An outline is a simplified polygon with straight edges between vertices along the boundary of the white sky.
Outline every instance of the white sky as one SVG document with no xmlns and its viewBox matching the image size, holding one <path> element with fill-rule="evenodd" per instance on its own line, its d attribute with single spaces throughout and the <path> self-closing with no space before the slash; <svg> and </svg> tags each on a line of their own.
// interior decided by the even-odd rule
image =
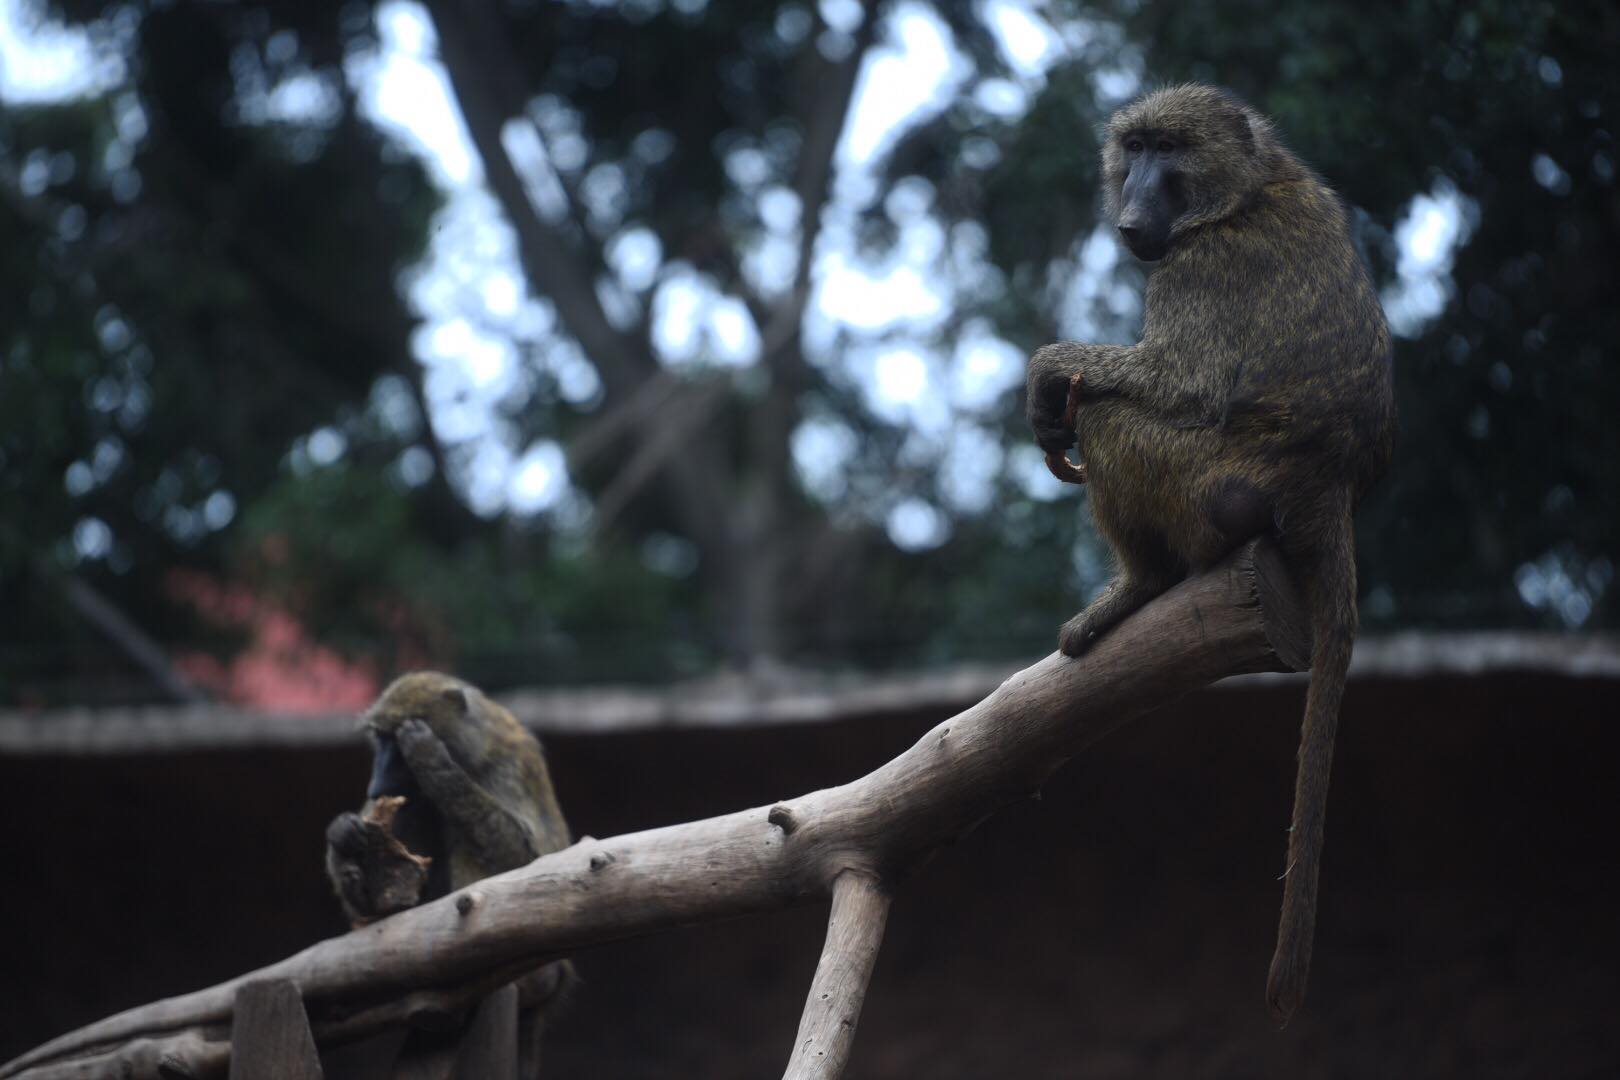
<svg viewBox="0 0 1620 1080">
<path fill-rule="evenodd" d="M 0 99 L 8 103 L 52 102 L 71 98 L 97 89 L 104 78 L 122 73 L 108 71 L 104 62 L 97 58 L 83 30 L 38 21 L 22 0 L 0 0 Z"/>
<path fill-rule="evenodd" d="M 976 420 L 1022 380 L 1023 356 L 985 328 L 970 329 L 948 354 L 935 347 L 933 333 L 955 302 L 953 272 L 974 275 L 983 237 L 948 236 L 928 210 L 929 192 L 902 188 L 885 205 L 901 237 L 894 252 L 876 264 L 857 252 L 851 224 L 875 189 L 865 171 L 908 125 L 946 105 L 973 73 L 944 25 L 926 4 L 902 1 L 889 15 L 889 33 L 865 60 L 837 157 L 838 174 L 814 265 L 814 291 L 804 333 L 809 349 L 827 353 L 837 330 L 855 342 L 835 358 L 856 380 L 874 413 L 915 430 L 920 454 L 939 460 L 947 503 L 969 513 L 985 504 L 1003 456 Z M 346 71 L 368 117 L 422 157 L 447 199 L 426 259 L 408 288 L 424 322 L 412 345 L 424 366 L 435 428 L 447 443 L 461 445 L 459 484 L 479 512 L 533 514 L 561 506 L 570 490 L 562 448 L 549 439 L 519 446 L 499 417 L 499 403 L 520 389 L 520 350 L 533 350 L 571 401 L 587 403 L 600 389 L 594 371 L 573 345 L 557 347 L 551 305 L 528 294 L 510 231 L 490 195 L 436 55 L 431 20 L 417 3 L 393 0 L 380 6 L 381 51 L 348 57 Z M 756 357 L 760 335 L 742 305 L 681 264 L 664 264 L 652 233 L 631 226 L 608 246 L 617 281 L 602 297 L 611 314 L 653 303 L 655 347 L 664 363 L 746 365 Z M 83 30 L 40 21 L 22 0 L 0 0 L 0 101 L 58 101 L 117 85 L 125 76 L 121 60 L 98 56 Z M 1410 335 L 1441 310 L 1449 292 L 1452 254 L 1467 238 L 1474 209 L 1451 187 L 1417 196 L 1396 231 L 1399 281 L 1384 296 L 1394 329 Z M 979 8 L 1016 76 L 979 87 L 978 102 L 1001 115 L 1017 117 L 1064 46 L 1039 3 L 987 0 Z M 1062 265 L 1060 320 L 1065 333 L 1084 338 L 1098 306 L 1129 318 L 1140 298 L 1110 281 L 1119 253 L 1107 229 L 1082 240 L 1071 263 Z M 779 188 L 757 191 L 770 236 L 745 264 L 761 288 L 779 286 L 790 276 L 799 209 L 791 193 Z M 852 432 L 810 420 L 793 440 L 795 458 L 808 487 L 826 497 L 844 489 L 837 472 L 853 451 Z M 506 140 L 542 214 L 557 207 L 555 174 L 531 128 L 514 123 Z M 891 536 L 905 547 L 926 547 L 941 541 L 949 526 L 936 508 L 912 498 L 883 510 Z M 1030 493 L 1048 499 L 1059 492 L 1033 454 L 1015 452 L 1006 462 Z M 1099 73 L 1098 92 L 1110 97 L 1129 95 L 1140 80 L 1126 57 L 1118 69 Z M 274 108 L 320 107 L 319 86 L 276 87 Z M 852 30 L 861 8 L 849 0 L 821 0 L 829 24 Z M 751 162 L 727 161 L 734 176 L 746 182 Z M 554 152 L 567 153 L 566 137 L 550 142 Z M 1069 26 L 1070 40 L 1091 30 Z"/>
</svg>

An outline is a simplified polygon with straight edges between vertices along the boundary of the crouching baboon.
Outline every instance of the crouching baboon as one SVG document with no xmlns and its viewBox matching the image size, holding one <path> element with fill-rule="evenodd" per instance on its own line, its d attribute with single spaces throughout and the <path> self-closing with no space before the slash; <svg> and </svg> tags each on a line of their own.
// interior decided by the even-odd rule
<svg viewBox="0 0 1620 1080">
<path fill-rule="evenodd" d="M 1088 484 L 1090 511 L 1116 556 L 1117 575 L 1102 594 L 1060 631 L 1061 652 L 1078 656 L 1113 626 L 1191 572 L 1210 567 L 1240 542 L 1263 533 L 1273 533 L 1307 602 L 1313 642 L 1279 937 L 1266 993 L 1274 1017 L 1284 1023 L 1303 999 L 1310 963 L 1324 811 L 1336 722 L 1357 622 L 1352 512 L 1389 464 L 1393 423 L 1390 340 L 1380 304 L 1348 232 L 1346 215 L 1335 193 L 1281 143 L 1269 121 L 1225 91 L 1194 85 L 1155 91 L 1116 112 L 1105 129 L 1102 156 L 1105 202 L 1127 247 L 1141 259 L 1158 262 L 1147 283 L 1142 342 L 1131 347 L 1061 343 L 1041 348 L 1030 361 L 1027 385 L 1028 419 L 1055 475 Z M 1084 472 L 1065 458 L 1077 439 Z"/>
<path fill-rule="evenodd" d="M 358 926 L 526 863 L 572 843 L 538 742 L 509 712 L 470 685 L 441 673 L 422 672 L 404 675 L 389 686 L 361 720 L 373 744 L 373 770 L 361 812 L 339 814 L 327 828 L 327 873 L 352 925 Z M 523 1076 L 537 1075 L 539 1042 L 544 1021 L 574 981 L 571 964 L 560 960 L 519 980 Z M 433 1075 L 420 1059 L 450 1055 L 430 1034 L 413 1035 L 401 1058 L 413 1060 L 411 1075 Z"/>
</svg>

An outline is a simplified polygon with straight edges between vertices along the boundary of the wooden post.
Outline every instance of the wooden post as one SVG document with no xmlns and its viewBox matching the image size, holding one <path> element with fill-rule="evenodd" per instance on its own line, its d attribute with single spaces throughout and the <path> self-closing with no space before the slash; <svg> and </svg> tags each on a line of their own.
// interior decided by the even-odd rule
<svg viewBox="0 0 1620 1080">
<path fill-rule="evenodd" d="M 231 1035 L 229 1080 L 324 1080 L 309 1022 L 298 987 L 291 979 L 280 978 L 247 982 L 236 991 Z"/>
<path fill-rule="evenodd" d="M 518 1016 L 519 994 L 516 985 L 508 984 L 485 997 L 476 1008 L 461 1039 L 454 1074 L 455 1080 L 518 1080 Z"/>
</svg>

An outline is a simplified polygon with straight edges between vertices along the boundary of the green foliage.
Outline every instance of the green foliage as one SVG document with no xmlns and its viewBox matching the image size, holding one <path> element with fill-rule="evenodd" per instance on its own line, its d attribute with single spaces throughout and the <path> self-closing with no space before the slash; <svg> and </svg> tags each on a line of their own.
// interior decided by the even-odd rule
<svg viewBox="0 0 1620 1080">
<path fill-rule="evenodd" d="M 248 509 L 235 533 L 230 567 L 258 595 L 275 597 L 295 616 L 349 656 L 370 658 L 382 672 L 432 664 L 457 668 L 481 683 L 496 685 L 664 678 L 701 669 L 713 662 L 713 646 L 704 642 L 688 613 L 697 605 L 689 584 L 655 572 L 619 548 L 577 551 L 551 544 L 518 525 L 471 531 L 446 550 L 423 537 L 414 493 L 396 479 L 342 462 L 285 473 Z"/>
<path fill-rule="evenodd" d="M 325 642 L 382 667 L 441 662 L 489 684 L 680 675 L 738 658 L 738 620 L 765 611 L 780 640 L 763 650 L 800 662 L 884 664 L 1033 652 L 1106 569 L 1078 500 L 1037 498 L 1008 453 L 987 506 L 955 506 L 935 442 L 872 409 L 848 360 L 886 336 L 841 330 L 813 356 L 794 335 L 774 370 L 696 375 L 724 383 L 723 401 L 676 442 L 702 482 L 684 487 L 663 467 L 598 531 L 579 522 L 680 410 L 666 411 L 575 471 L 580 501 L 551 517 L 483 516 L 468 508 L 463 448 L 440 442 L 411 340 L 422 320 L 400 289 L 427 251 L 444 201 L 422 166 L 361 117 L 345 66 L 378 42 L 367 5 L 75 2 L 58 6 L 124 59 L 108 89 L 68 104 L 0 110 L 0 503 L 1 699 L 84 697 L 87 678 L 125 698 L 152 692 L 62 598 L 60 571 L 90 583 L 162 643 L 228 654 L 241 640 L 174 595 L 172 570 L 250 586 Z M 1378 14 L 1347 2 L 1057 5 L 1066 51 L 1040 78 L 1011 72 L 973 2 L 931 5 L 964 59 L 959 96 L 920 118 L 875 165 L 873 190 L 847 225 L 880 258 L 905 238 L 889 196 L 901 188 L 946 237 L 933 274 L 951 309 L 928 334 L 945 356 L 971 330 L 1029 349 L 1084 321 L 1089 335 L 1128 339 L 1133 314 L 1109 298 L 1142 279 L 1135 265 L 1113 267 L 1080 310 L 1063 293 L 1097 221 L 1096 129 L 1115 102 L 1102 87 L 1199 79 L 1228 84 L 1262 108 L 1355 209 L 1372 270 L 1383 287 L 1401 285 L 1395 230 L 1417 195 L 1455 198 L 1467 221 L 1438 312 L 1398 343 L 1399 461 L 1360 519 L 1367 624 L 1614 626 L 1620 437 L 1610 415 L 1620 397 L 1620 197 L 1615 186 L 1620 18 L 1605 4 L 1403 3 Z M 795 187 L 841 51 L 862 46 L 804 3 L 549 3 L 493 5 L 517 69 L 490 79 L 571 162 L 559 174 L 580 203 L 556 219 L 546 256 L 594 278 L 625 231 L 649 231 L 665 266 L 683 264 L 766 321 L 784 297 L 749 295 L 744 266 L 769 234 L 761 193 Z M 522 344 L 523 383 L 498 408 L 519 446 L 542 436 L 569 444 L 661 370 L 648 341 L 650 292 L 619 332 L 640 364 L 586 399 L 561 393 L 556 359 L 579 335 L 562 298 L 543 296 L 560 327 L 552 337 Z M 841 487 L 831 496 L 802 489 L 788 443 L 807 418 L 833 419 L 853 436 Z M 949 526 L 940 546 L 907 552 L 884 535 L 885 515 L 907 498 L 937 509 Z M 1028 444 L 1014 391 L 962 416 L 1013 449 Z M 291 119 L 269 113 L 265 89 L 293 77 L 312 79 L 322 106 Z M 994 111 L 977 91 L 999 80 L 1023 96 L 1020 109 Z"/>
</svg>

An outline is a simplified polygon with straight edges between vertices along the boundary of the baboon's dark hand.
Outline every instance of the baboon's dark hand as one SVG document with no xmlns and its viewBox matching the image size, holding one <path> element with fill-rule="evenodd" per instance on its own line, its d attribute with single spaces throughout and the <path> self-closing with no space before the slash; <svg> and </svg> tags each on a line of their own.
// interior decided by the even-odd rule
<svg viewBox="0 0 1620 1080">
<path fill-rule="evenodd" d="M 358 814 L 351 812 L 345 812 L 337 815 L 328 826 L 326 832 L 327 844 L 336 854 L 353 859 L 365 849 L 365 835 L 366 825 Z"/>
<path fill-rule="evenodd" d="M 452 800 L 472 786 L 472 782 L 460 765 L 454 760 L 444 743 L 425 721 L 413 718 L 402 722 L 396 730 L 396 740 L 412 774 L 429 798 L 443 809 Z"/>
<path fill-rule="evenodd" d="M 426 722 L 413 718 L 402 721 L 396 730 L 395 735 L 399 748 L 412 772 L 419 782 L 424 780 L 424 775 L 455 765 L 443 743 Z"/>
<path fill-rule="evenodd" d="M 1051 350 L 1043 349 L 1030 361 L 1026 387 L 1026 413 L 1037 443 L 1046 454 L 1061 454 L 1076 443 L 1075 425 L 1070 407 L 1070 387 L 1072 372 L 1054 361 Z"/>
<path fill-rule="evenodd" d="M 326 859 L 328 875 L 353 924 L 358 925 L 377 915 L 361 861 L 365 848 L 364 834 L 367 826 L 358 814 L 346 812 L 336 816 L 326 829 L 327 850 Z"/>
</svg>

